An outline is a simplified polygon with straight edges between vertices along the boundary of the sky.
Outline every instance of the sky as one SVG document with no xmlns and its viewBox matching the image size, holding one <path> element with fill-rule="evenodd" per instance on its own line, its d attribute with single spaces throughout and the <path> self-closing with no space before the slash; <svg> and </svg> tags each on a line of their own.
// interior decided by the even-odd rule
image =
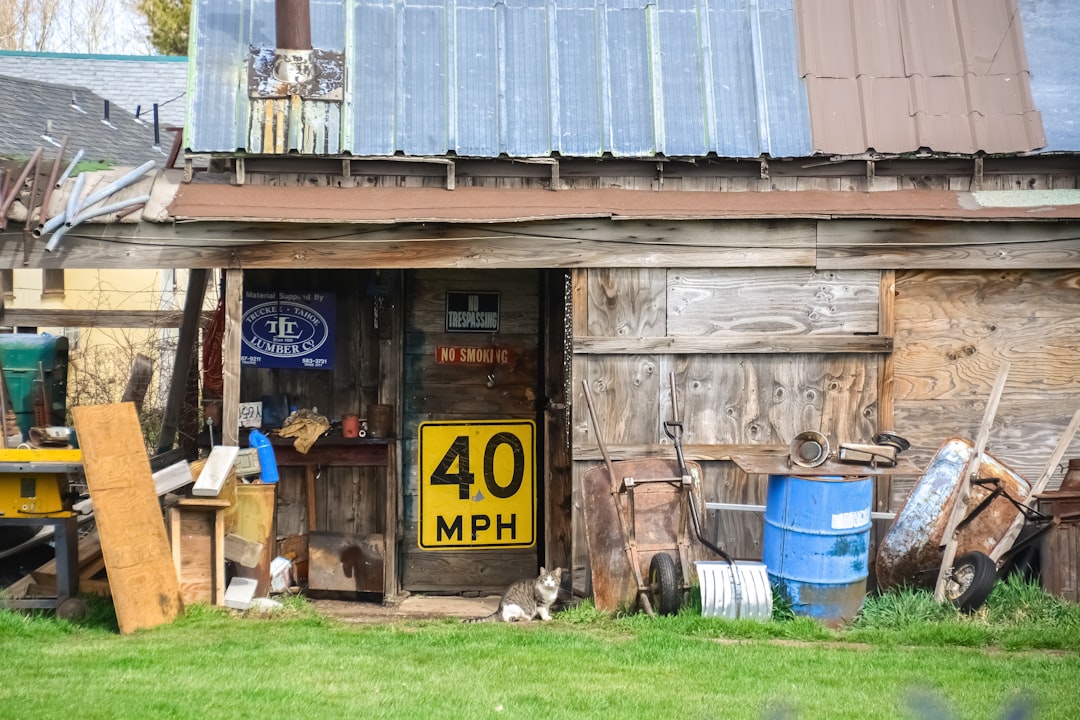
<svg viewBox="0 0 1080 720">
<path fill-rule="evenodd" d="M 147 32 L 144 18 L 137 12 L 130 9 L 128 0 L 63 0 L 63 15 L 50 31 L 45 50 L 51 52 L 110 54 L 125 55 L 144 55 L 155 54 L 146 38 Z M 85 30 L 90 24 L 90 12 L 94 6 L 101 6 L 101 21 L 96 25 L 100 28 L 96 47 L 90 46 L 94 41 Z"/>
</svg>

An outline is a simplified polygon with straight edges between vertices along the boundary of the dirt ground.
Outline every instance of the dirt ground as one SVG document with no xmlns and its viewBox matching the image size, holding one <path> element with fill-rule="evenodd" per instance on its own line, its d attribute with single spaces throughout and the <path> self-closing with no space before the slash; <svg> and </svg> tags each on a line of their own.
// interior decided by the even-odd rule
<svg viewBox="0 0 1080 720">
<path fill-rule="evenodd" d="M 408 595 L 404 594 L 382 603 L 323 599 L 308 599 L 309 604 L 322 614 L 347 622 L 356 623 L 385 623 L 405 620 L 478 617 L 490 614 L 499 606 L 499 595 L 472 598 L 453 596 Z"/>
</svg>

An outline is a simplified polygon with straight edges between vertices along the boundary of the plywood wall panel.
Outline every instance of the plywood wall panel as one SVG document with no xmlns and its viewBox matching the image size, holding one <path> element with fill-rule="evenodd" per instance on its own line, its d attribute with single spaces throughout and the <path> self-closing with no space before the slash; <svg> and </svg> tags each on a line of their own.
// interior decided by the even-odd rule
<svg viewBox="0 0 1080 720">
<path fill-rule="evenodd" d="M 921 468 L 948 437 L 974 438 L 1001 362 L 1007 359 L 1012 365 L 989 437 L 989 452 L 1032 482 L 1039 474 L 1080 403 L 1080 374 L 1077 370 L 1080 341 L 1080 271 L 907 271 L 897 272 L 895 379 L 895 430 L 913 443 L 910 456 Z M 918 477 L 894 477 L 893 501 L 899 506 Z M 1080 457 L 1080 443 L 1075 439 L 1064 457 Z"/>
<path fill-rule="evenodd" d="M 654 355 L 598 355 L 589 357 L 583 368 L 583 373 L 574 377 L 589 384 L 601 436 L 605 443 L 649 443 L 657 441 L 659 424 L 660 365 Z M 576 424 L 584 436 L 575 440 L 588 444 L 597 444 L 594 428 L 589 420 L 584 392 L 579 381 L 575 388 L 575 406 L 581 410 L 581 421 Z"/>
<path fill-rule="evenodd" d="M 878 330 L 878 272 L 864 270 L 842 271 L 821 271 L 808 268 L 754 268 L 738 270 L 721 270 L 713 268 L 688 268 L 668 271 L 668 331 L 670 335 L 707 335 L 850 333 L 870 333 Z"/>
<path fill-rule="evenodd" d="M 685 444 L 786 446 L 799 431 L 821 430 L 834 442 L 868 442 L 876 430 L 880 363 L 875 353 L 769 352 L 745 353 L 633 353 L 633 338 L 680 335 L 740 337 L 788 333 L 792 335 L 877 333 L 882 284 L 878 271 L 823 273 L 787 268 L 764 268 L 747 271 L 689 268 L 665 270 L 664 298 L 655 300 L 660 271 L 588 270 L 588 299 L 575 295 L 575 314 L 586 301 L 586 337 L 575 336 L 574 380 L 589 382 L 605 441 L 614 446 L 672 447 L 662 424 L 673 417 L 670 376 L 674 373 Z M 746 475 L 730 461 L 702 461 L 706 501 L 739 504 L 764 504 L 766 477 Z M 740 558 L 759 558 L 763 519 L 755 513 L 724 511 L 710 513 L 706 534 Z M 596 445 L 580 389 L 575 399 L 574 442 L 577 447 Z M 666 322 L 628 321 L 621 313 L 666 307 Z M 595 337 L 626 337 L 626 347 L 591 351 L 584 340 Z M 575 494 L 575 549 L 581 544 L 579 496 Z M 578 461 L 575 479 L 597 461 Z M 588 559 L 577 551 L 577 562 L 584 564 Z"/>
<path fill-rule="evenodd" d="M 647 337 L 665 335 L 667 271 L 661 268 L 622 268 L 616 269 L 600 268 L 589 272 L 587 318 L 588 335 L 599 336 Z"/>
</svg>

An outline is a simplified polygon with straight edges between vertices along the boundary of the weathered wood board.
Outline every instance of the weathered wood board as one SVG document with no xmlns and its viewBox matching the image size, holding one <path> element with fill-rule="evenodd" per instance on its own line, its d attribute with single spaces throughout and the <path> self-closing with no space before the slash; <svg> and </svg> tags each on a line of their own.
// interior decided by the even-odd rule
<svg viewBox="0 0 1080 720">
<path fill-rule="evenodd" d="M 169 509 L 169 531 L 174 563 L 180 585 L 182 599 L 185 604 L 203 603 L 223 605 L 225 589 L 224 511 L 227 506 L 226 501 L 213 498 L 186 498 Z"/>
<path fill-rule="evenodd" d="M 73 407 L 72 413 L 81 448 L 88 488 L 94 503 L 96 521 L 120 630 L 124 634 L 170 622 L 184 610 L 180 589 L 135 407 L 131 402 L 110 405 Z"/>
<path fill-rule="evenodd" d="M 988 450 L 1031 482 L 1037 477 L 1080 403 L 1080 373 L 1076 372 L 1080 348 L 1080 270 L 942 271 L 897 271 L 896 346 L 893 383 L 896 431 L 912 442 L 910 457 L 923 466 L 947 436 L 974 437 L 1000 363 L 1008 361 L 1012 367 L 989 435 Z M 901 504 L 919 477 L 896 476 L 893 490 L 895 506 Z M 1064 457 L 1080 457 L 1080 439 L 1074 439 Z"/>
<path fill-rule="evenodd" d="M 348 533 L 311 532 L 308 541 L 308 588 L 313 591 L 324 591 L 366 593 L 384 593 L 384 537 L 380 534 L 363 535 Z"/>
<path fill-rule="evenodd" d="M 588 290 L 574 296 L 574 377 L 590 383 L 605 444 L 653 449 L 672 443 L 663 424 L 673 418 L 669 376 L 674 372 L 685 445 L 787 446 L 796 434 L 808 429 L 823 432 L 834 442 L 869 442 L 878 428 L 879 356 L 870 344 L 853 353 L 802 343 L 792 343 L 789 353 L 773 342 L 739 345 L 736 352 L 713 351 L 687 352 L 655 342 L 650 353 L 635 352 L 635 339 L 672 340 L 700 336 L 738 340 L 779 337 L 808 340 L 824 334 L 832 341 L 869 339 L 881 329 L 881 277 L 877 271 L 820 272 L 797 268 L 759 268 L 750 270 L 688 269 L 609 269 L 576 272 L 575 285 Z M 765 503 L 766 476 L 749 476 L 726 460 L 702 460 L 703 490 L 707 502 L 756 505 Z M 759 559 L 763 524 L 759 514 L 733 511 L 711 511 L 704 531 L 709 538 L 740 559 Z M 575 447 L 594 447 L 598 442 L 588 422 L 583 393 L 575 387 L 573 429 Z M 584 539 L 578 499 L 575 505 L 575 563 L 586 562 L 580 550 Z M 581 460 L 575 463 L 575 483 L 581 483 L 584 471 Z M 590 338 L 605 338 L 604 346 L 590 345 Z M 624 338 L 621 348 L 612 339 Z"/>
</svg>

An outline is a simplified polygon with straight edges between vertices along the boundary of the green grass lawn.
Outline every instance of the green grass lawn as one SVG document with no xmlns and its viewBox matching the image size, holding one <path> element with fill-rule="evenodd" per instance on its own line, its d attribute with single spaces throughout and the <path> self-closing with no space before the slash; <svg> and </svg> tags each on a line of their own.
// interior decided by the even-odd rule
<svg viewBox="0 0 1080 720">
<path fill-rule="evenodd" d="M 285 611 L 266 618 L 196 605 L 174 624 L 120 636 L 110 606 L 97 604 L 94 615 L 77 623 L 0 611 L 0 651 L 7 667 L 0 679 L 0 717 L 25 718 L 693 718 L 1003 718 L 1014 705 L 1029 708 L 1031 718 L 1080 718 L 1080 611 L 1030 589 L 1000 586 L 985 609 L 970 617 L 935 604 L 924 592 L 872 599 L 859 622 L 844 631 L 832 631 L 806 619 L 782 619 L 767 623 L 731 622 L 705 618 L 691 610 L 670 618 L 601 615 L 587 606 L 556 615 L 551 623 L 473 625 L 450 621 L 415 621 L 381 625 L 351 625 L 319 616 L 300 599 L 292 600 Z"/>
</svg>

